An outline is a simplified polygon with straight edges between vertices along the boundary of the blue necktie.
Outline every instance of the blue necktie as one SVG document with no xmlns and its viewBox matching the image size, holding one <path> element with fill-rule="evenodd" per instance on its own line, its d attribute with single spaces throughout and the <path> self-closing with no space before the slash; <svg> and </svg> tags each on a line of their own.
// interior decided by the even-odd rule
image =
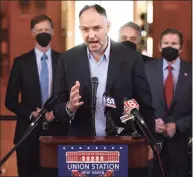
<svg viewBox="0 0 193 177">
<path fill-rule="evenodd" d="M 49 90 L 49 81 L 48 66 L 46 60 L 47 60 L 47 56 L 45 53 L 41 58 L 41 66 L 40 79 L 41 95 L 41 104 L 42 108 L 44 104 L 45 103 L 49 96 L 48 94 Z"/>
</svg>

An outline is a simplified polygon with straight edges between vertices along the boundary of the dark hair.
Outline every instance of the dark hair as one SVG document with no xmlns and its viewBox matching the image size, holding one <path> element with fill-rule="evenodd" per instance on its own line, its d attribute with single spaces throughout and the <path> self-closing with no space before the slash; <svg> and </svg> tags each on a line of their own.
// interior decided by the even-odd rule
<svg viewBox="0 0 193 177">
<path fill-rule="evenodd" d="M 84 12 L 89 9 L 94 9 L 95 10 L 101 15 L 105 16 L 107 18 L 106 10 L 101 6 L 97 4 L 93 4 L 95 5 L 88 5 L 84 6 L 80 12 L 79 13 L 79 19 L 83 12 Z"/>
<path fill-rule="evenodd" d="M 182 47 L 183 43 L 183 36 L 181 32 L 176 29 L 171 29 L 171 28 L 164 30 L 161 34 L 160 39 L 160 43 L 162 38 L 164 35 L 170 34 L 174 34 L 178 35 L 181 47 Z"/>
<path fill-rule="evenodd" d="M 35 25 L 41 22 L 45 21 L 49 21 L 52 28 L 53 28 L 53 23 L 51 19 L 52 18 L 47 17 L 49 16 L 43 15 L 38 15 L 34 17 L 31 21 L 31 29 L 33 29 Z"/>
</svg>

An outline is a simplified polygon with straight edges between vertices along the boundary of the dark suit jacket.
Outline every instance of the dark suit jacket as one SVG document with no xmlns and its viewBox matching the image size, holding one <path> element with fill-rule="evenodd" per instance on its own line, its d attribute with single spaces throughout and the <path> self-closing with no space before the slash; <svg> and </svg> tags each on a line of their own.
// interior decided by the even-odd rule
<svg viewBox="0 0 193 177">
<path fill-rule="evenodd" d="M 8 109 L 13 112 L 18 116 L 15 135 L 14 142 L 15 143 L 23 136 L 25 131 L 28 127 L 30 122 L 29 121 L 29 117 L 32 111 L 36 110 L 37 107 L 41 107 L 41 95 L 39 79 L 38 71 L 37 67 L 36 58 L 34 50 L 31 51 L 20 56 L 15 59 L 14 62 L 10 75 L 10 76 L 7 89 L 6 96 L 5 104 Z M 52 63 L 53 79 L 55 74 L 56 66 L 60 53 L 57 52 L 52 50 Z M 48 135 L 53 133 L 54 135 L 55 131 L 60 131 L 58 126 L 54 125 L 55 124 L 62 125 L 59 123 L 55 123 L 54 121 L 53 125 L 49 125 L 49 129 L 47 132 Z M 19 101 L 19 94 L 21 91 L 21 101 Z M 37 136 L 40 136 L 39 132 Z M 42 134 L 46 134 L 45 132 Z"/>
<path fill-rule="evenodd" d="M 154 60 L 154 58 L 141 54 L 142 57 L 144 62 L 148 62 L 149 61 Z"/>
<path fill-rule="evenodd" d="M 130 41 L 122 41 L 121 43 L 123 44 L 130 49 L 137 51 L 137 47 L 136 44 Z M 145 55 L 141 54 L 141 56 L 144 62 L 146 62 L 154 59 L 150 57 Z"/>
<path fill-rule="evenodd" d="M 164 96 L 163 75 L 163 69 L 162 71 L 163 63 L 163 59 L 159 60 L 155 60 L 145 63 L 145 67 L 148 80 L 151 90 L 153 102 L 153 106 L 155 109 L 155 114 L 157 118 L 162 118 L 167 123 L 171 122 L 175 122 L 178 128 L 177 133 L 171 138 L 164 138 L 163 136 L 159 136 L 167 145 L 167 149 L 170 154 L 174 154 L 178 156 L 185 156 L 185 152 L 187 152 L 188 134 L 191 133 L 192 119 L 192 75 L 191 64 L 181 60 L 180 71 L 177 84 L 176 86 L 174 96 L 169 110 L 166 105 Z"/>
<path fill-rule="evenodd" d="M 151 129 L 154 129 L 154 111 L 151 105 L 151 95 L 148 83 L 145 75 L 144 66 L 141 58 L 139 54 L 135 51 L 129 49 L 122 44 L 113 42 L 111 42 L 110 57 L 107 77 L 107 81 L 106 90 L 115 100 L 117 108 L 112 111 L 112 117 L 114 121 L 117 126 L 121 125 L 120 116 L 122 115 L 123 107 L 123 100 L 125 97 L 132 98 L 136 99 L 140 106 L 140 111 L 145 120 Z M 62 54 L 57 66 L 56 76 L 55 83 L 54 92 L 60 92 L 62 96 L 61 101 L 66 103 L 69 99 L 70 90 L 77 80 L 80 81 L 80 94 L 84 103 L 77 111 L 74 118 L 70 124 L 70 135 L 85 136 L 91 136 L 91 133 L 94 131 L 92 127 L 93 121 L 91 118 L 91 78 L 89 68 L 89 62 L 87 54 L 87 50 L 86 45 L 82 44 L 71 49 Z M 56 107 L 55 114 L 63 120 L 68 118 L 65 108 L 65 104 L 62 103 Z"/>
</svg>

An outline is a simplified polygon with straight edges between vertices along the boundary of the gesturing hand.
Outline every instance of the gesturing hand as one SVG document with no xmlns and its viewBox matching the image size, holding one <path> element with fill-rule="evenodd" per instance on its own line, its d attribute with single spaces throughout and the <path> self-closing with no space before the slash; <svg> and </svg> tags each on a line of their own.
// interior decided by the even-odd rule
<svg viewBox="0 0 193 177">
<path fill-rule="evenodd" d="M 83 101 L 80 102 L 81 96 L 79 94 L 80 85 L 79 81 L 76 81 L 76 83 L 71 89 L 70 95 L 70 99 L 68 104 L 67 106 L 70 111 L 75 112 L 76 112 L 77 109 L 82 105 L 83 105 Z"/>
</svg>

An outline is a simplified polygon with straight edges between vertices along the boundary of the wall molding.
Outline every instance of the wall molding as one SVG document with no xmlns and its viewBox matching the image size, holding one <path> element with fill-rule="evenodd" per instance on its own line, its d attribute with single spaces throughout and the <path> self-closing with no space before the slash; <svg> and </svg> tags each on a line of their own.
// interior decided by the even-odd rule
<svg viewBox="0 0 193 177">
<path fill-rule="evenodd" d="M 0 116 L 0 121 L 9 121 L 16 120 L 18 118 L 15 116 Z"/>
</svg>

